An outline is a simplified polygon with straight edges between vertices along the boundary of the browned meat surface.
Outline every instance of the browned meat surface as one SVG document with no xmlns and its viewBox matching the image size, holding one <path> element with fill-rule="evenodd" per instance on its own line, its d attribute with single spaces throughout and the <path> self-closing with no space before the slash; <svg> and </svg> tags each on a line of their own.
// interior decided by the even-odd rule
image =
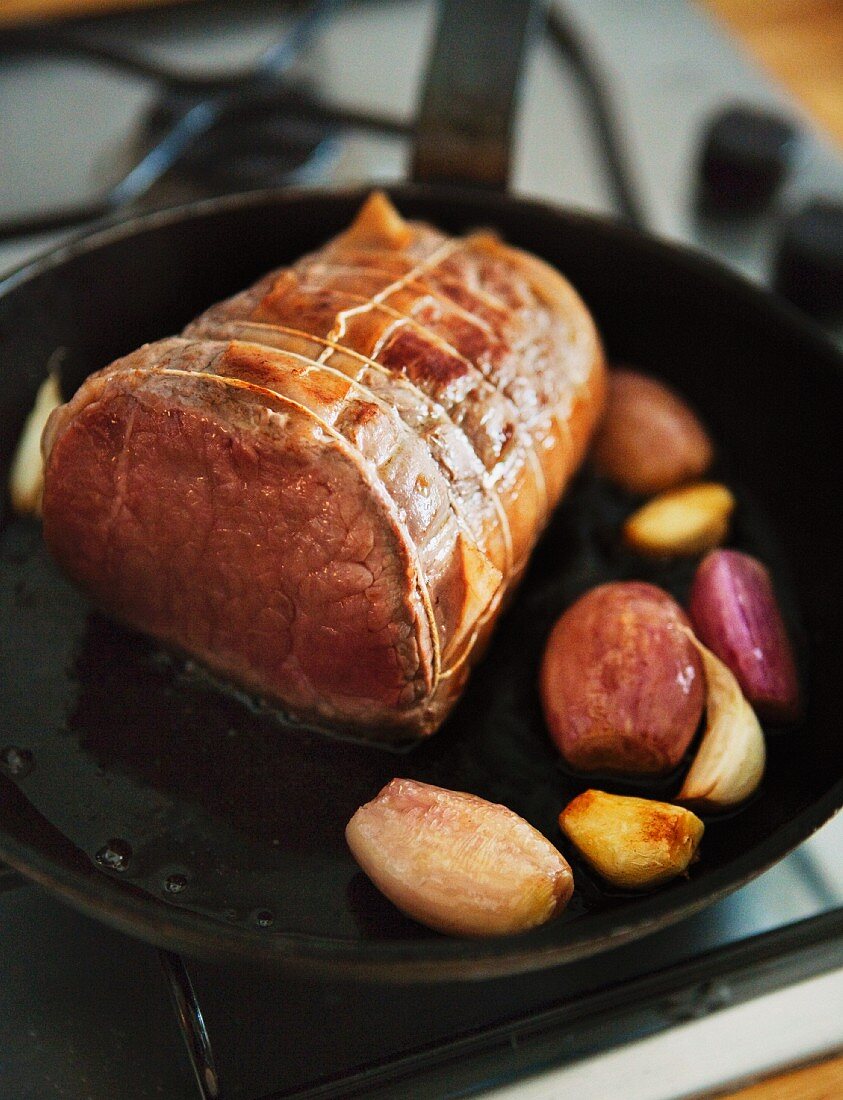
<svg viewBox="0 0 843 1100">
<path fill-rule="evenodd" d="M 402 221 L 383 196 L 373 195 L 349 230 L 312 255 L 206 312 L 177 337 L 148 345 L 90 377 L 68 404 L 55 411 L 45 433 L 44 535 L 56 559 L 102 608 L 246 688 L 276 700 L 293 716 L 329 730 L 390 742 L 425 735 L 438 727 L 456 698 L 551 510 L 579 461 L 602 404 L 603 356 L 591 318 L 574 291 L 553 269 L 483 233 L 452 240 L 430 227 Z"/>
</svg>

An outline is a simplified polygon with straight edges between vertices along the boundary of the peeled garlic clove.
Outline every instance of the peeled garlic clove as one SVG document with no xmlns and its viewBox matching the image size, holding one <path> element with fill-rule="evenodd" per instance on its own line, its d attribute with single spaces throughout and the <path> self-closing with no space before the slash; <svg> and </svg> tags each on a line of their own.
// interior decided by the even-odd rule
<svg viewBox="0 0 843 1100">
<path fill-rule="evenodd" d="M 618 368 L 609 373 L 608 401 L 593 444 L 593 458 L 599 472 L 614 483 L 632 493 L 653 494 L 667 490 L 702 476 L 713 459 L 713 447 L 697 417 L 679 396 L 657 379 L 627 368 Z"/>
<path fill-rule="evenodd" d="M 747 699 L 761 716 L 776 720 L 793 720 L 799 713 L 799 687 L 793 653 L 768 570 L 755 558 L 735 550 L 717 550 L 708 555 L 698 567 L 690 592 L 689 613 L 699 639 L 717 655 L 735 675 Z"/>
<path fill-rule="evenodd" d="M 755 713 L 743 695 L 735 677 L 721 661 L 689 632 L 703 661 L 707 683 L 706 726 L 700 745 L 676 800 L 711 811 L 724 810 L 737 805 L 749 798 L 759 786 L 764 772 L 766 757 L 764 736 Z"/>
<path fill-rule="evenodd" d="M 508 808 L 466 793 L 451 791 L 413 780 L 395 778 L 383 788 L 376 798 L 358 809 L 346 827 L 346 839 L 356 860 L 375 885 L 404 913 L 430 928 L 456 935 L 480 937 L 520 932 L 544 923 L 565 907 L 573 891 L 573 877 L 568 863 L 545 837 Z"/>
<path fill-rule="evenodd" d="M 611 885 L 622 888 L 639 889 L 656 886 L 684 873 L 696 855 L 704 830 L 703 822 L 690 810 L 662 802 L 635 797 L 615 795 L 596 790 L 587 790 L 568 804 L 559 817 L 560 827 L 588 863 Z"/>
<path fill-rule="evenodd" d="M 735 506 L 735 499 L 725 486 L 711 482 L 702 482 L 663 494 L 654 498 L 628 518 L 624 527 L 624 540 L 631 548 L 642 554 L 659 557 L 688 556 L 705 552 L 720 544 L 727 535 L 730 516 Z"/>
<path fill-rule="evenodd" d="M 43 488 L 43 463 L 41 451 L 41 437 L 50 413 L 63 402 L 56 373 L 50 373 L 41 385 L 37 393 L 34 405 L 26 420 L 15 452 L 10 474 L 9 485 L 12 507 L 18 514 L 39 514 Z"/>
</svg>

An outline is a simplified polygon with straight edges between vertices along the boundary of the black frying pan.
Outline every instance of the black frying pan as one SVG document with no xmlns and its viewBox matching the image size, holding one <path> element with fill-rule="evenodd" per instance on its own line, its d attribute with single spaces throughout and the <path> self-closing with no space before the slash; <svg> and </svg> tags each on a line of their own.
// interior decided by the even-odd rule
<svg viewBox="0 0 843 1100">
<path fill-rule="evenodd" d="M 490 190 L 413 185 L 390 189 L 401 211 L 455 231 L 490 224 L 508 240 L 543 256 L 572 278 L 595 314 L 612 358 L 630 361 L 669 380 L 697 406 L 721 448 L 717 475 L 734 487 L 739 504 L 731 542 L 764 559 L 773 570 L 798 647 L 808 703 L 800 726 L 768 731 L 769 769 L 758 797 L 728 819 L 708 821 L 701 859 L 688 877 L 647 895 L 611 894 L 576 863 L 577 894 L 562 919 L 524 936 L 477 943 L 436 936 L 397 914 L 360 874 L 345 847 L 342 830 L 352 811 L 398 773 L 505 802 L 562 846 L 555 818 L 568 799 L 587 784 L 563 770 L 545 735 L 535 681 L 542 647 L 554 618 L 579 592 L 609 578 L 640 577 L 665 585 L 683 599 L 695 563 L 665 567 L 644 563 L 619 549 L 616 530 L 633 503 L 583 473 L 557 513 L 487 657 L 450 720 L 431 741 L 403 757 L 286 729 L 272 713 L 209 684 L 195 671 L 96 614 L 56 571 L 44 552 L 37 524 L 6 516 L 0 537 L 0 707 L 5 775 L 0 775 L 0 857 L 72 904 L 128 932 L 175 951 L 325 974 L 404 980 L 500 975 L 557 964 L 632 939 L 700 909 L 760 873 L 809 835 L 843 803 L 843 740 L 840 736 L 843 566 L 841 539 L 843 380 L 840 355 L 793 310 L 693 252 L 647 238 L 612 222 L 514 199 Z M 65 388 L 136 345 L 176 331 L 199 310 L 321 242 L 347 224 L 366 192 L 264 193 L 209 202 L 119 224 L 57 251 L 10 278 L 0 299 L 2 456 L 8 458 L 47 364 L 60 348 Z M 512 5 L 501 0 L 500 18 L 480 4 L 480 26 L 468 27 L 457 75 L 467 83 L 456 96 L 442 96 L 442 75 L 455 87 L 453 59 L 433 63 L 416 169 L 429 178 L 453 176 L 470 146 L 475 185 L 505 179 L 506 112 L 499 100 L 482 134 L 471 127 L 502 86 L 513 82 L 517 61 L 471 69 L 480 48 L 490 48 Z M 619 787 L 669 798 L 679 786 L 677 776 L 657 784 Z M 454 140 L 453 102 L 472 106 Z"/>
</svg>

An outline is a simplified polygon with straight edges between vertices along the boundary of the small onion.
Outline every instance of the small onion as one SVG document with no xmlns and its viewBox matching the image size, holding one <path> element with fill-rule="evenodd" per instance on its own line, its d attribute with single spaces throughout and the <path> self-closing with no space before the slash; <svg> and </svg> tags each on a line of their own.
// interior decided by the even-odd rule
<svg viewBox="0 0 843 1100">
<path fill-rule="evenodd" d="M 643 373 L 627 368 L 618 368 L 610 372 L 607 405 L 593 443 L 593 458 L 599 473 L 631 493 L 649 495 L 666 491 L 701 477 L 713 461 L 713 447 L 703 426 L 682 398 L 663 383 Z"/>
<path fill-rule="evenodd" d="M 704 679 L 702 662 L 686 633 L 688 622 L 680 606 L 665 592 L 645 582 L 610 582 L 590 590 L 565 611 L 555 625 L 547 641 L 541 672 L 540 689 L 548 732 L 566 761 L 575 771 L 663 775 L 677 767 L 693 738 L 704 706 Z"/>
<path fill-rule="evenodd" d="M 544 923 L 562 911 L 573 893 L 573 879 L 570 866 L 549 840 L 511 810 L 468 793 L 452 791 L 409 779 L 395 778 L 375 798 L 358 809 L 346 827 L 346 839 L 354 857 L 376 887 L 404 913 L 430 928 L 453 935 L 480 937 L 519 933 Z"/>
<path fill-rule="evenodd" d="M 765 566 L 753 557 L 735 550 L 716 550 L 706 556 L 698 568 L 690 591 L 689 614 L 698 638 L 733 672 L 749 702 L 763 718 L 785 721 L 796 719 L 800 708 L 799 688 L 792 649 L 778 605 L 769 573 Z"/>
</svg>

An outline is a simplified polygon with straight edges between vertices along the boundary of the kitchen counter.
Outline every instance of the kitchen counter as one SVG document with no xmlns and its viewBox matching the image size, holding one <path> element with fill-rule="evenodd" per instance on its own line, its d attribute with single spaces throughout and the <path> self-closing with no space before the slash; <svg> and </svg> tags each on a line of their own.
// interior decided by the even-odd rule
<svg viewBox="0 0 843 1100">
<path fill-rule="evenodd" d="M 843 147 L 843 5 L 832 0 L 722 0 L 700 0 L 703 6 L 725 23 L 752 56 L 757 61 L 801 102 L 815 121 Z"/>
</svg>

